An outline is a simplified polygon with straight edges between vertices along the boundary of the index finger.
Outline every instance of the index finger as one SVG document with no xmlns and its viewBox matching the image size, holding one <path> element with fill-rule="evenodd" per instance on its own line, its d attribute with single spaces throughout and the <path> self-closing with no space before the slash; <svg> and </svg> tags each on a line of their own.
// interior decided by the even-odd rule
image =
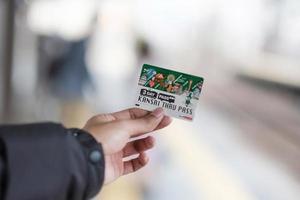
<svg viewBox="0 0 300 200">
<path fill-rule="evenodd" d="M 112 113 L 113 117 L 117 120 L 118 120 L 137 119 L 145 116 L 151 112 L 138 108 L 131 108 L 129 109 L 128 109 L 114 113 Z M 159 124 L 154 130 L 158 130 L 163 128 L 169 125 L 172 121 L 172 120 L 170 117 L 166 116 L 164 116 L 162 120 Z"/>
<path fill-rule="evenodd" d="M 135 119 L 143 117 L 150 113 L 151 112 L 138 108 L 132 108 L 128 109 L 121 111 L 110 114 L 112 115 L 118 120 Z"/>
</svg>

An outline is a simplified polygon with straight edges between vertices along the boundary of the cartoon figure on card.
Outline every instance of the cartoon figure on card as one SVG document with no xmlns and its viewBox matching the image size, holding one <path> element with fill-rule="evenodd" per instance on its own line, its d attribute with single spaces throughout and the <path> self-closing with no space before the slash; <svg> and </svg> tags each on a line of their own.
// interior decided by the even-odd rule
<svg viewBox="0 0 300 200">
<path fill-rule="evenodd" d="M 180 84 L 179 83 L 175 83 L 173 87 L 172 88 L 171 93 L 174 93 L 179 95 L 180 93 L 181 91 L 182 93 L 182 88 Z"/>
<path fill-rule="evenodd" d="M 186 97 L 185 102 L 186 107 L 187 107 L 191 104 L 191 100 L 193 96 L 193 93 L 191 92 L 190 91 Z"/>
<path fill-rule="evenodd" d="M 172 92 L 173 88 L 173 84 L 175 80 L 175 76 L 172 74 L 171 74 L 167 76 L 167 79 L 165 83 L 165 87 L 167 92 Z"/>
<path fill-rule="evenodd" d="M 195 87 L 194 85 L 195 89 L 193 90 L 193 94 L 194 98 L 198 100 L 201 92 L 202 86 L 203 85 L 199 82 Z"/>
<path fill-rule="evenodd" d="M 191 92 L 191 87 L 193 82 L 191 79 L 189 82 L 188 93 L 186 97 L 185 102 L 186 107 L 187 107 L 191 104 L 191 100 L 193 97 L 193 92 Z"/>
<path fill-rule="evenodd" d="M 153 77 L 152 78 L 149 82 L 149 85 L 152 89 L 155 85 L 159 84 L 162 88 L 163 86 L 163 81 L 164 77 L 163 74 L 159 73 L 160 74 L 157 74 Z"/>
</svg>

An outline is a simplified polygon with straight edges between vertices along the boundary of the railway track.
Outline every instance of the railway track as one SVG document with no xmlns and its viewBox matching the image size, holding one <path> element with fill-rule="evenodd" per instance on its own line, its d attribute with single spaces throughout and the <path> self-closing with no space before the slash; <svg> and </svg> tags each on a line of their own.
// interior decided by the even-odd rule
<svg viewBox="0 0 300 200">
<path fill-rule="evenodd" d="M 246 140 L 245 141 L 285 166 L 294 176 L 300 182 L 300 163 L 299 159 L 300 155 L 300 97 L 287 91 L 278 90 L 275 88 L 265 87 L 262 85 L 258 85 L 243 79 L 233 78 L 221 83 L 210 83 L 207 89 L 207 93 L 204 98 L 205 102 L 237 123 L 241 130 L 242 135 L 237 136 Z"/>
</svg>

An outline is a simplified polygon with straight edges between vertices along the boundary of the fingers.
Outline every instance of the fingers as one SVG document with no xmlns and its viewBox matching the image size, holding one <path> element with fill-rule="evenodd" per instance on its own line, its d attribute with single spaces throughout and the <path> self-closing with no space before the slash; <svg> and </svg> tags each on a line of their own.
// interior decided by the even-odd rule
<svg viewBox="0 0 300 200">
<path fill-rule="evenodd" d="M 143 117 L 151 112 L 137 108 L 131 108 L 129 109 L 128 109 L 114 113 L 111 114 L 115 117 L 115 118 L 119 120 L 136 119 L 142 117 Z"/>
<path fill-rule="evenodd" d="M 163 109 L 162 108 L 158 108 L 151 112 L 151 113 L 146 115 L 143 117 L 132 120 L 123 120 L 124 124 L 122 125 L 127 125 L 123 128 L 126 128 L 130 136 L 133 137 L 153 131 L 162 121 L 162 120 L 164 117 Z"/>
<path fill-rule="evenodd" d="M 132 108 L 128 109 L 114 113 L 111 114 L 114 118 L 118 120 L 122 120 L 135 119 L 143 117 L 150 113 L 150 111 L 142 110 L 144 109 L 135 108 Z M 172 121 L 172 120 L 170 117 L 166 116 L 165 115 L 162 121 L 155 130 L 161 129 L 169 125 Z"/>
<path fill-rule="evenodd" d="M 102 123 L 111 122 L 117 120 L 121 120 L 136 119 L 144 116 L 150 113 L 149 111 L 144 110 L 137 108 L 132 108 L 113 113 L 106 114 L 102 114 L 96 115 L 89 120 L 88 122 L 91 123 Z"/>
<path fill-rule="evenodd" d="M 154 147 L 155 141 L 155 140 L 152 136 L 148 136 L 148 137 L 134 141 L 131 142 L 126 145 L 123 151 L 123 157 L 125 157 L 141 153 Z"/>
<path fill-rule="evenodd" d="M 151 113 L 152 112 L 144 110 L 137 108 L 132 108 L 128 109 L 114 113 L 108 114 L 103 114 L 97 115 L 93 117 L 88 121 L 87 125 L 103 123 L 111 122 L 117 120 L 127 120 L 132 119 L 132 120 L 144 117 Z M 155 129 L 156 130 L 162 129 L 170 124 L 172 120 L 170 117 L 166 116 L 165 115 L 163 119 L 161 122 Z"/>
<path fill-rule="evenodd" d="M 146 165 L 149 161 L 149 159 L 147 155 L 144 152 L 140 154 L 138 158 L 133 159 L 129 161 L 124 162 L 124 170 L 123 175 L 125 175 L 136 171 L 140 169 Z"/>
<path fill-rule="evenodd" d="M 120 119 L 135 119 L 143 117 L 150 113 L 150 111 L 146 111 L 138 108 L 132 108 L 116 113 L 113 114 L 115 118 Z M 169 125 L 172 121 L 172 118 L 168 116 L 164 116 L 161 122 L 155 129 L 156 130 L 158 130 L 164 128 Z M 115 114 L 117 115 L 114 115 Z"/>
<path fill-rule="evenodd" d="M 162 129 L 166 127 L 171 124 L 172 120 L 172 118 L 168 116 L 164 116 L 162 120 L 159 124 L 155 129 L 156 130 Z"/>
</svg>

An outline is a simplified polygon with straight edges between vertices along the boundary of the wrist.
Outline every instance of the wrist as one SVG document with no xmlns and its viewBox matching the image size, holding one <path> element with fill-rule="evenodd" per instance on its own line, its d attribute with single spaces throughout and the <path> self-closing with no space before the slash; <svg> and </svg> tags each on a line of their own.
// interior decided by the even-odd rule
<svg viewBox="0 0 300 200">
<path fill-rule="evenodd" d="M 70 128 L 72 129 L 68 129 L 68 133 L 69 133 L 73 136 L 74 136 L 81 146 L 84 154 L 86 158 L 88 165 L 88 174 L 87 181 L 88 184 L 87 189 L 89 195 L 90 193 L 89 197 L 91 197 L 97 194 L 104 182 L 104 174 L 105 159 L 103 151 L 102 146 L 91 134 L 84 130 L 75 128 Z M 95 175 L 96 173 L 96 178 L 94 177 Z"/>
</svg>

